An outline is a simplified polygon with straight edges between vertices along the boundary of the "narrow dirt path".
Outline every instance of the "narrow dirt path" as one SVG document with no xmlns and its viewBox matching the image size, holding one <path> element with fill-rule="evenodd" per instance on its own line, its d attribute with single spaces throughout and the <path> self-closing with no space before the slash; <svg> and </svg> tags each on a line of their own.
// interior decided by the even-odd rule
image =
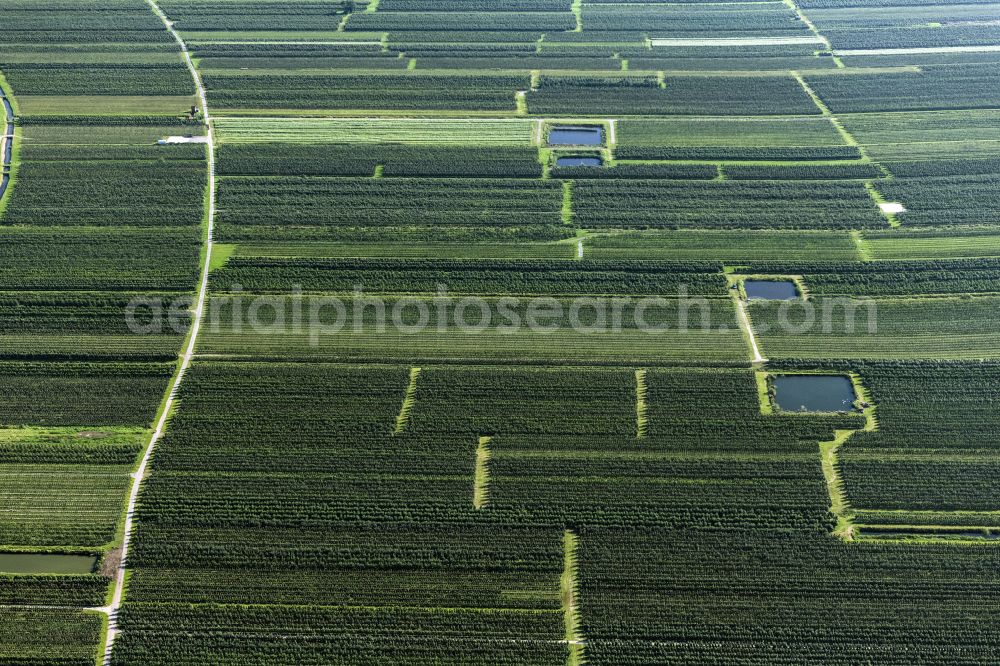
<svg viewBox="0 0 1000 666">
<path fill-rule="evenodd" d="M 160 19 L 179 47 L 195 85 L 207 131 L 208 178 L 209 196 L 207 216 L 206 248 L 191 330 L 176 372 L 164 401 L 154 432 L 144 452 L 137 471 L 133 475 L 126 513 L 120 563 L 115 577 L 112 599 L 108 606 L 96 609 L 108 615 L 108 627 L 104 649 L 103 664 L 110 665 L 113 646 L 118 632 L 117 615 L 122 603 L 134 515 L 142 481 L 146 474 L 153 451 L 164 433 L 166 424 L 176 399 L 176 394 L 192 361 L 207 297 L 209 270 L 212 255 L 216 192 L 214 139 L 205 90 L 200 76 L 195 67 L 186 44 L 167 17 L 154 0 L 145 0 L 151 9 Z"/>
<path fill-rule="evenodd" d="M 746 311 L 745 303 L 739 295 L 734 295 L 733 297 L 737 312 L 738 321 L 751 348 L 752 357 L 755 363 L 762 363 L 767 360 L 761 354 L 752 324 Z"/>
</svg>

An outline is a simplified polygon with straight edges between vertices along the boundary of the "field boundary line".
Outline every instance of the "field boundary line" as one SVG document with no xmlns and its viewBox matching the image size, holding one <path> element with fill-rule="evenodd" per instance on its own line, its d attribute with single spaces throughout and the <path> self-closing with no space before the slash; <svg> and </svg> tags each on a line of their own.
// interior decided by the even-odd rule
<svg viewBox="0 0 1000 666">
<path fill-rule="evenodd" d="M 844 64 L 836 54 L 831 43 L 827 37 L 821 33 L 817 27 L 798 5 L 795 0 L 784 0 L 786 5 L 795 12 L 797 16 L 803 23 L 822 43 L 831 54 L 835 63 L 837 68 L 841 69 L 846 68 Z"/>
<path fill-rule="evenodd" d="M 194 83 L 202 108 L 202 115 L 207 134 L 208 190 L 207 202 L 205 246 L 196 306 L 192 313 L 192 324 L 186 347 L 179 361 L 178 368 L 165 397 L 155 429 L 143 454 L 137 470 L 133 473 L 126 514 L 119 562 L 109 605 L 101 609 L 108 617 L 103 654 L 103 664 L 110 665 L 115 640 L 118 633 L 117 616 L 123 600 L 127 569 L 127 562 L 138 496 L 155 447 L 162 437 L 176 401 L 176 396 L 186 373 L 192 362 L 206 302 L 211 261 L 215 213 L 216 188 L 214 138 L 205 89 L 186 44 L 169 19 L 154 0 L 144 0 L 160 20 L 178 45 Z"/>
<path fill-rule="evenodd" d="M 645 438 L 648 430 L 648 406 L 647 401 L 648 389 L 646 379 L 647 369 L 638 369 L 635 371 L 636 391 L 636 425 L 637 439 L 641 440 Z"/>
<path fill-rule="evenodd" d="M 822 115 L 828 119 L 847 145 L 857 148 L 863 162 L 870 163 L 877 167 L 887 178 L 892 175 L 883 165 L 872 159 L 865 147 L 857 140 L 808 83 L 799 71 L 791 71 L 793 76 L 820 111 Z M 866 179 L 864 185 L 869 195 L 877 205 L 885 203 L 881 196 L 875 188 L 874 179 Z M 886 219 L 890 227 L 898 227 L 902 224 L 895 215 L 881 210 L 882 214 Z"/>
<path fill-rule="evenodd" d="M 736 308 L 739 325 L 742 330 L 744 337 L 750 346 L 753 361 L 756 363 L 763 363 L 768 360 L 762 356 L 749 315 L 746 310 L 745 304 L 739 293 L 733 293 L 732 298 Z"/>
<path fill-rule="evenodd" d="M 415 401 L 417 386 L 417 381 L 421 372 L 421 367 L 412 367 L 410 371 L 408 384 L 401 408 L 400 412 L 397 417 L 394 433 L 396 435 L 403 433 L 409 423 L 413 405 Z"/>
<path fill-rule="evenodd" d="M 854 541 L 856 526 L 853 520 L 853 514 L 846 492 L 844 481 L 840 471 L 838 452 L 858 432 L 873 432 L 878 430 L 878 420 L 875 412 L 876 408 L 858 374 L 850 372 L 849 376 L 857 397 L 862 403 L 869 406 L 862 408 L 867 421 L 861 429 L 836 430 L 832 441 L 819 443 L 822 468 L 831 504 L 830 511 L 837 517 L 837 523 L 833 531 L 834 535 L 846 541 Z"/>
<path fill-rule="evenodd" d="M 472 502 L 474 510 L 481 510 L 489 504 L 489 484 L 490 480 L 489 463 L 492 457 L 490 447 L 492 436 L 480 436 L 477 442 L 474 481 L 473 498 Z"/>
<path fill-rule="evenodd" d="M 851 238 L 855 245 L 858 253 L 859 259 L 866 262 L 873 260 L 873 254 L 867 240 L 860 230 L 852 230 L 850 233 Z"/>
<path fill-rule="evenodd" d="M 902 226 L 901 222 L 895 213 L 887 211 L 883 206 L 889 203 L 880 192 L 872 181 L 866 181 L 865 188 L 871 199 L 879 208 L 881 213 L 886 220 L 890 227 L 895 228 Z"/>
<path fill-rule="evenodd" d="M 565 641 L 568 647 L 567 666 L 581 666 L 585 663 L 584 654 L 585 641 L 582 632 L 579 611 L 578 571 L 577 554 L 579 538 L 572 530 L 565 530 L 563 537 L 564 559 L 564 568 L 560 580 L 560 588 L 565 624 Z"/>
<path fill-rule="evenodd" d="M 820 111 L 822 116 L 828 118 L 847 145 L 857 147 L 862 151 L 862 157 L 867 158 L 863 148 L 851 133 L 845 128 L 841 122 L 832 111 L 808 83 L 799 71 L 792 71 L 791 74 Z"/>
<path fill-rule="evenodd" d="M 562 193 L 563 195 L 561 211 L 561 220 L 564 225 L 572 225 L 574 217 L 573 210 L 573 196 L 574 180 L 566 180 L 562 182 Z"/>
<path fill-rule="evenodd" d="M 840 120 L 832 111 L 808 83 L 799 71 L 792 71 L 791 74 L 820 111 L 823 117 L 828 118 L 831 123 L 842 138 L 847 146 L 857 147 L 863 161 L 872 161 L 865 148 L 846 128 Z"/>
</svg>

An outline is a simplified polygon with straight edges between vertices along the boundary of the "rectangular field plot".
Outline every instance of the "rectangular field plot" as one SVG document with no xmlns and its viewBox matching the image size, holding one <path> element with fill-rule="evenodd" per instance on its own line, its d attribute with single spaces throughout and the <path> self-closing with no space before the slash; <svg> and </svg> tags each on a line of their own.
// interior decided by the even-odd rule
<svg viewBox="0 0 1000 666">
<path fill-rule="evenodd" d="M 996 282 L 1000 275 L 1000 262 L 991 258 L 980 259 L 867 261 L 861 263 L 805 262 L 756 262 L 742 268 L 744 274 L 769 275 L 801 275 L 808 294 L 827 296 L 870 297 L 941 295 L 962 295 L 996 292 Z"/>
<path fill-rule="evenodd" d="M 0 520 L 0 533 L 4 544 L 29 547 L 84 547 L 99 548 L 113 541 L 131 479 L 129 473 L 148 435 L 146 429 L 85 425 L 70 427 L 25 427 L 0 429 L 0 488 L 5 508 Z M 76 605 L 78 599 L 92 594 L 94 587 L 83 579 L 65 587 L 64 605 Z M 46 590 L 42 580 L 36 594 L 55 596 L 59 590 Z M 103 591 L 98 593 L 98 604 L 103 598 Z"/>
<path fill-rule="evenodd" d="M 265 144 L 224 144 L 218 151 L 218 174 L 228 176 L 250 176 L 267 175 L 290 176 L 302 175 L 365 176 L 371 177 L 377 173 L 384 177 L 418 176 L 453 177 L 510 177 L 541 178 L 543 170 L 537 148 L 500 146 L 459 147 L 343 144 L 315 145 L 269 143 Z"/>
<path fill-rule="evenodd" d="M 30 360 L 49 358 L 159 360 L 172 360 L 189 323 L 189 313 L 184 312 L 191 302 L 189 297 L 165 293 L 122 293 L 32 292 L 14 294 L 0 292 L 0 358 L 19 358 Z M 177 308 L 172 323 L 153 314 L 157 303 L 170 304 Z"/>
<path fill-rule="evenodd" d="M 997 503 L 995 486 L 998 442 L 995 433 L 998 366 L 994 363 L 927 363 L 871 364 L 864 372 L 864 382 L 877 406 L 879 429 L 857 434 L 842 451 L 841 467 L 848 497 L 858 512 L 858 522 L 906 534 L 906 526 L 938 527 L 942 532 L 1000 525 L 1000 507 Z"/>
<path fill-rule="evenodd" d="M 805 25 L 795 20 L 795 13 L 786 6 L 774 4 L 700 4 L 693 7 L 682 4 L 646 5 L 614 4 L 607 6 L 599 4 L 585 3 L 582 10 L 583 25 L 587 31 L 641 31 L 650 33 L 653 47 L 673 45 L 675 39 L 683 45 L 718 45 L 711 42 L 731 39 L 738 44 L 743 40 L 753 43 L 788 43 L 784 40 L 804 40 L 790 43 L 816 43 L 817 39 L 809 33 Z M 758 35 L 774 35 L 771 41 Z M 741 33 L 749 36 L 741 38 Z"/>
<path fill-rule="evenodd" d="M 950 111 L 932 111 L 897 113 L 847 114 L 839 116 L 845 127 L 866 149 L 874 159 L 893 161 L 928 161 L 927 167 L 942 159 L 996 158 L 1000 153 L 1000 130 L 998 124 L 1000 113 L 994 110 L 964 110 L 960 112 Z"/>
<path fill-rule="evenodd" d="M 313 145 L 323 143 L 364 144 L 388 143 L 414 145 L 432 145 L 436 144 L 496 146 L 500 145 L 531 146 L 537 121 L 525 119 L 448 119 L 434 118 L 406 119 L 374 118 L 370 119 L 310 118 L 249 118 L 221 117 L 214 121 L 219 143 L 297 143 Z"/>
<path fill-rule="evenodd" d="M 173 363 L 107 363 L 103 364 L 20 362 L 0 362 L 0 424 L 7 426 L 33 425 L 56 426 L 149 426 L 173 370 Z"/>
<path fill-rule="evenodd" d="M 578 240 L 530 243 L 514 243 L 428 242 L 415 239 L 408 243 L 395 243 L 349 242 L 335 243 L 319 241 L 307 242 L 250 242 L 233 247 L 232 257 L 307 258 L 381 258 L 466 259 L 573 259 L 579 255 Z"/>
<path fill-rule="evenodd" d="M 1000 173 L 943 177 L 899 178 L 879 184 L 879 191 L 887 201 L 903 202 L 906 211 L 897 216 L 904 225 L 923 226 L 968 225 L 989 225 L 995 223 L 1000 213 L 1000 202 L 995 194 L 1000 184 Z"/>
<path fill-rule="evenodd" d="M 528 296 L 543 295 L 677 296 L 681 292 L 697 296 L 724 297 L 727 291 L 720 264 L 709 262 L 632 261 L 596 261 L 470 260 L 428 261 L 417 259 L 296 259 L 234 258 L 211 276 L 213 295 L 225 300 L 229 294 L 248 293 L 291 295 L 294 289 L 306 294 L 330 293 L 360 296 L 364 294 L 416 294 L 428 298 L 438 295 Z"/>
<path fill-rule="evenodd" d="M 348 179 L 313 177 L 269 179 L 233 177 L 223 179 L 219 184 L 218 197 L 220 209 L 219 219 L 221 237 L 225 238 L 230 229 L 237 233 L 245 227 L 280 232 L 290 240 L 305 228 L 358 228 L 384 229 L 388 227 L 495 227 L 562 226 L 563 188 L 560 182 L 522 179 L 390 179 Z"/>
<path fill-rule="evenodd" d="M 822 46 L 824 42 L 821 38 L 811 35 L 793 35 L 786 36 L 711 37 L 711 36 L 702 38 L 694 37 L 667 38 L 655 37 L 650 39 L 651 47 L 730 47 L 763 46 L 808 45 Z M 746 14 L 732 13 L 731 18 L 745 17 Z M 780 14 L 777 12 L 770 12 L 772 16 Z M 793 30 L 798 28 L 793 26 Z"/>
<path fill-rule="evenodd" d="M 161 659 L 164 651 L 185 650 L 185 658 L 194 663 L 212 663 L 221 652 L 232 657 L 263 655 L 293 663 L 316 656 L 329 660 L 349 652 L 363 661 L 422 659 L 431 662 L 454 658 L 470 663 L 497 661 L 512 663 L 562 663 L 568 650 L 561 640 L 565 628 L 562 612 L 391 608 L 246 607 L 234 611 L 224 607 L 203 606 L 127 604 L 121 619 L 122 639 L 116 645 L 111 664 L 120 665 Z M 199 631 L 206 626 L 215 627 L 214 636 Z M 507 638 L 512 631 L 519 637 L 515 642 Z"/>
<path fill-rule="evenodd" d="M 530 77 L 525 75 L 475 74 L 438 75 L 408 74 L 382 74 L 270 73 L 264 70 L 242 72 L 238 71 L 216 71 L 204 77 L 210 105 L 220 109 L 323 109 L 515 111 L 515 92 L 530 88 Z"/>
<path fill-rule="evenodd" d="M 725 177 L 732 180 L 769 180 L 782 181 L 811 180 L 818 181 L 851 180 L 860 181 L 879 180 L 885 177 L 885 172 L 877 165 L 869 162 L 849 161 L 856 149 L 852 148 L 840 154 L 847 159 L 839 162 L 792 162 L 781 164 L 740 164 L 722 163 L 720 167 Z"/>
<path fill-rule="evenodd" d="M 0 520 L 0 539 L 3 543 L 24 546 L 83 546 L 98 547 L 112 541 L 130 483 L 129 473 L 132 466 L 86 465 L 0 464 L 0 494 L 5 510 Z"/>
<path fill-rule="evenodd" d="M 771 358 L 933 359 L 969 360 L 997 357 L 1000 338 L 992 318 L 999 302 L 992 298 L 879 299 L 865 302 L 836 302 L 815 298 L 808 305 L 813 311 L 814 321 L 810 322 L 804 305 L 781 310 L 782 306 L 757 302 L 749 304 L 750 315 L 762 346 L 762 353 Z"/>
<path fill-rule="evenodd" d="M 318 2 L 297 2 L 290 6 L 261 2 L 248 2 L 237 9 L 231 1 L 217 0 L 194 4 L 176 0 L 165 0 L 160 6 L 174 21 L 177 29 L 183 31 L 241 31 L 264 30 L 272 31 L 293 30 L 323 30 L 336 31 L 343 18 L 348 12 L 347 3 L 335 1 L 326 3 Z"/>
<path fill-rule="evenodd" d="M 775 552 L 773 541 L 747 531 L 703 532 L 689 539 L 657 537 L 621 529 L 592 530 L 579 544 L 581 599 L 587 599 L 587 658 L 598 663 L 617 663 L 625 659 L 645 663 L 733 661 L 772 663 L 791 658 L 800 663 L 824 661 L 854 663 L 876 653 L 879 663 L 903 666 L 914 658 L 960 660 L 970 650 L 986 661 L 998 657 L 992 639 L 979 639 L 970 633 L 955 642 L 955 631 L 962 635 L 969 623 L 989 628 L 995 601 L 976 598 L 981 585 L 995 591 L 995 584 L 982 578 L 955 580 L 954 566 L 965 572 L 996 565 L 995 547 L 957 547 L 953 544 L 926 543 L 891 546 L 876 544 L 843 545 L 834 539 L 792 531 L 782 536 L 784 546 L 802 555 L 794 558 Z M 848 617 L 857 630 L 885 637 L 877 644 L 836 641 L 827 613 Z M 642 624 L 643 638 L 635 638 L 631 626 L 622 626 L 616 619 L 627 616 Z M 727 557 L 706 559 L 706 552 L 727 552 Z M 637 574 L 624 581 L 619 574 L 623 567 Z M 932 596 L 937 600 L 927 610 L 920 601 Z M 915 572 L 901 580 L 895 567 Z M 759 640 L 741 639 L 749 635 L 770 637 Z M 822 589 L 822 602 L 813 596 L 816 589 Z M 910 559 L 919 552 L 918 564 Z"/>
<path fill-rule="evenodd" d="M 546 317 L 535 317 L 529 299 L 478 299 L 475 309 L 453 312 L 449 319 L 429 314 L 438 307 L 435 301 L 388 298 L 389 314 L 399 313 L 400 327 L 390 318 L 383 322 L 371 308 L 359 318 L 353 312 L 359 303 L 348 300 L 343 321 L 332 309 L 317 315 L 318 324 L 288 325 L 267 324 L 254 330 L 232 318 L 230 309 L 222 314 L 219 325 L 206 330 L 200 340 L 199 353 L 206 356 L 225 355 L 254 358 L 310 358 L 362 361 L 391 360 L 398 362 L 420 362 L 434 360 L 483 362 L 487 360 L 569 362 L 640 362 L 652 364 L 696 360 L 738 363 L 746 359 L 746 351 L 729 299 L 709 299 L 687 312 L 677 300 L 659 300 L 655 307 L 622 306 L 619 315 L 613 315 L 610 304 L 578 306 L 567 300 L 546 299 Z M 292 298 L 268 298 L 280 312 L 292 313 Z M 420 307 L 429 315 L 423 324 Z"/>
<path fill-rule="evenodd" d="M 745 49 L 735 49 L 728 47 L 700 49 L 704 53 L 692 54 L 689 47 L 678 49 L 656 49 L 651 52 L 632 53 L 628 60 L 630 69 L 639 71 L 646 70 L 670 72 L 674 73 L 687 71 L 698 72 L 767 72 L 773 75 L 793 70 L 834 69 L 836 65 L 832 58 L 814 55 L 811 46 L 808 53 L 799 54 L 791 53 L 770 53 L 758 54 L 748 53 L 744 58 L 737 55 Z M 683 52 L 678 56 L 671 56 L 677 50 Z"/>
<path fill-rule="evenodd" d="M 809 16 L 837 50 L 863 50 L 909 49 L 957 48 L 996 44 L 1000 38 L 995 25 L 1000 14 L 994 6 L 984 3 L 968 3 L 929 2 L 914 6 L 898 3 L 876 6 L 843 7 L 835 3 L 825 3 L 813 9 L 805 2 Z"/>
<path fill-rule="evenodd" d="M 574 222 L 582 228 L 631 227 L 662 227 L 776 229 L 834 229 L 885 228 L 887 224 L 861 183 L 841 182 L 816 182 L 744 181 L 714 182 L 630 180 L 581 181 L 574 182 L 573 195 Z"/>
<path fill-rule="evenodd" d="M 277 46 L 267 50 L 236 50 L 247 46 L 234 44 L 199 48 L 198 53 L 221 53 L 216 57 L 200 59 L 203 70 L 207 73 L 237 70 L 284 70 L 288 71 L 305 70 L 395 70 L 407 70 L 411 61 L 393 52 L 383 53 L 379 44 L 363 47 L 356 51 L 348 51 L 341 47 L 329 47 L 333 52 L 318 49 L 314 51 L 293 51 L 290 46 Z"/>
<path fill-rule="evenodd" d="M 878 55 L 894 49 L 921 51 L 925 49 L 956 49 L 960 52 L 986 46 L 996 46 L 1000 39 L 1000 32 L 995 23 L 996 12 L 987 10 L 983 15 L 991 17 L 980 22 L 969 21 L 967 25 L 960 22 L 945 26 L 938 22 L 922 22 L 920 16 L 909 17 L 905 15 L 910 8 L 897 8 L 899 25 L 893 28 L 874 30 L 869 28 L 855 29 L 831 29 L 824 32 L 835 48 L 834 54 L 856 55 Z M 984 7 L 982 2 L 977 7 Z"/>
<path fill-rule="evenodd" d="M 46 317 L 42 316 L 24 317 L 19 332 L 0 334 L 0 358 L 7 359 L 29 361 L 40 359 L 51 360 L 96 361 L 121 360 L 148 362 L 153 361 L 166 362 L 174 359 L 184 337 L 179 333 L 151 334 L 147 335 L 130 331 L 115 333 L 107 331 L 80 331 L 72 319 L 85 314 L 85 309 L 66 312 L 61 316 Z M 120 328 L 127 328 L 125 311 L 119 310 L 111 314 Z M 24 324 L 39 324 L 40 331 L 36 333 L 23 333 Z M 182 304 L 187 305 L 189 301 L 184 299 Z"/>
<path fill-rule="evenodd" d="M 193 84 L 185 66 L 178 59 L 171 63 L 159 65 L 123 64 L 89 65 L 56 65 L 49 63 L 22 63 L 5 65 L 4 74 L 14 91 L 24 90 L 33 95 L 48 96 L 135 96 L 166 97 L 187 95 L 193 93 Z"/>
<path fill-rule="evenodd" d="M 333 30 L 189 30 L 181 33 L 186 42 L 199 53 L 204 46 L 235 46 L 253 50 L 257 47 L 264 47 L 267 51 L 274 47 L 286 47 L 294 49 L 300 46 L 332 46 L 381 45 L 382 35 L 377 33 L 350 33 Z"/>
<path fill-rule="evenodd" d="M 569 114 L 610 115 L 801 115 L 821 113 L 793 77 L 700 77 L 694 76 L 668 77 L 661 83 L 655 75 L 636 77 L 559 77 L 542 75 L 540 87 L 527 95 L 528 110 L 535 115 L 565 115 Z"/>
<path fill-rule="evenodd" d="M 0 611 L 0 659 L 9 663 L 23 662 L 42 664 L 63 664 L 75 666 L 89 666 L 94 663 L 99 644 L 102 639 L 102 617 L 99 613 L 52 609 L 29 609 L 5 608 Z"/>
<path fill-rule="evenodd" d="M 161 291 L 184 291 L 196 282 L 196 270 L 200 241 L 196 230 L 170 228 L 153 230 L 149 229 L 93 228 L 84 230 L 66 227 L 0 227 L 0 283 L 7 289 L 35 289 L 48 290 L 71 289 L 130 291 L 147 289 Z M 63 261 L 58 272 L 52 271 L 50 261 Z"/>
<path fill-rule="evenodd" d="M 842 113 L 963 109 L 991 109 L 1000 106 L 1000 93 L 998 89 L 1000 70 L 997 65 L 984 65 L 974 68 L 943 66 L 928 66 L 917 72 L 816 76 L 805 76 L 808 83 L 833 113 Z"/>
<path fill-rule="evenodd" d="M 784 119 L 737 118 L 660 119 L 624 120 L 618 124 L 616 159 L 726 159 L 731 160 L 840 159 L 847 148 L 833 125 L 825 118 L 800 117 Z"/>
<path fill-rule="evenodd" d="M 866 254 L 876 260 L 950 259 L 988 257 L 1000 257 L 1000 234 L 989 231 L 972 231 L 965 233 L 953 231 L 914 231 L 909 233 L 901 229 L 891 232 L 865 232 L 862 245 Z"/>
<path fill-rule="evenodd" d="M 805 260 L 850 261 L 858 258 L 858 250 L 847 232 L 748 231 L 734 230 L 716 231 L 680 230 L 663 232 L 651 231 L 591 235 L 584 239 L 585 256 L 589 259 L 715 260 L 730 263 L 745 261 L 776 261 Z"/>
<path fill-rule="evenodd" d="M 102 96 L 81 94 L 60 96 L 48 95 L 19 94 L 17 98 L 21 113 L 26 116 L 97 115 L 108 116 L 153 115 L 173 118 L 187 112 L 193 106 L 198 104 L 197 98 L 192 95 L 145 96 L 139 95 L 106 95 Z"/>
<path fill-rule="evenodd" d="M 900 512 L 899 524 L 908 523 L 906 512 L 938 511 L 943 512 L 976 512 L 993 513 L 1000 519 L 999 482 L 995 472 L 1000 461 L 996 455 L 959 457 L 880 454 L 854 455 L 847 451 L 841 460 L 841 471 L 853 506 L 870 510 Z M 963 516 L 969 524 L 976 525 L 978 516 Z M 950 522 L 957 522 L 954 516 Z"/>
<path fill-rule="evenodd" d="M 490 30 L 515 32 L 524 31 L 558 32 L 573 30 L 577 22 L 566 6 L 566 11 L 558 12 L 533 11 L 529 12 L 507 12 L 463 11 L 459 10 L 419 12 L 395 11 L 379 11 L 372 13 L 360 13 L 352 15 L 347 24 L 347 29 L 351 31 L 376 32 L 388 32 L 414 30 L 433 32 Z"/>
<path fill-rule="evenodd" d="M 198 226 L 203 215 L 202 204 L 206 179 L 205 163 L 201 160 L 154 160 L 150 154 L 145 154 L 143 159 L 102 161 L 95 165 L 74 160 L 73 149 L 61 151 L 68 159 L 44 161 L 27 161 L 20 165 L 15 186 L 12 190 L 0 223 L 7 225 L 82 226 Z"/>
<path fill-rule="evenodd" d="M 865 363 L 863 381 L 872 399 L 877 402 L 878 430 L 856 434 L 843 451 L 865 451 L 869 454 L 911 454 L 932 461 L 939 456 L 941 460 L 958 460 L 964 455 L 994 455 L 1000 446 L 1000 441 L 995 434 L 1000 415 L 995 406 L 998 399 L 997 384 L 1000 368 L 996 362 L 939 363 L 935 362 L 879 363 Z"/>
</svg>

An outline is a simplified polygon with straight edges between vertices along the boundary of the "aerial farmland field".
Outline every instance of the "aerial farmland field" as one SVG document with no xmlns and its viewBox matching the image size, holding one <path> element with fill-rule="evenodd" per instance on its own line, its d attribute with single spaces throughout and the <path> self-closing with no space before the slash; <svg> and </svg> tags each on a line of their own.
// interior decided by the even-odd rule
<svg viewBox="0 0 1000 666">
<path fill-rule="evenodd" d="M 986 665 L 1000 662 L 1000 2 L 967 0 L 0 0 L 0 666 L 537 665 Z"/>
</svg>

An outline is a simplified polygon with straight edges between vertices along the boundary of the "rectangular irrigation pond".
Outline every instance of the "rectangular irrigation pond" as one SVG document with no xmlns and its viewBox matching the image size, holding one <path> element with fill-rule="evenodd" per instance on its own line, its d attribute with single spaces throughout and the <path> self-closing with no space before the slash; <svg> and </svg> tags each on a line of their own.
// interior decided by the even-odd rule
<svg viewBox="0 0 1000 666">
<path fill-rule="evenodd" d="M 851 379 L 841 375 L 781 375 L 774 378 L 775 399 L 779 408 L 783 411 L 800 412 L 835 412 L 852 410 L 856 395 Z"/>
<path fill-rule="evenodd" d="M 748 300 L 793 300 L 799 297 L 799 293 L 797 287 L 793 281 L 783 280 L 745 280 L 743 283 Z"/>
<path fill-rule="evenodd" d="M 0 553 L 0 573 L 17 574 L 92 574 L 96 567 L 98 558 L 93 555 L 81 555 L 38 553 Z"/>
<path fill-rule="evenodd" d="M 572 146 L 599 146 L 604 144 L 604 126 L 554 126 L 549 130 L 548 145 L 553 146 L 567 145 Z"/>
<path fill-rule="evenodd" d="M 558 157 L 556 161 L 556 166 L 561 167 L 601 167 L 603 164 L 601 157 L 583 156 L 568 156 L 566 157 Z"/>
</svg>

